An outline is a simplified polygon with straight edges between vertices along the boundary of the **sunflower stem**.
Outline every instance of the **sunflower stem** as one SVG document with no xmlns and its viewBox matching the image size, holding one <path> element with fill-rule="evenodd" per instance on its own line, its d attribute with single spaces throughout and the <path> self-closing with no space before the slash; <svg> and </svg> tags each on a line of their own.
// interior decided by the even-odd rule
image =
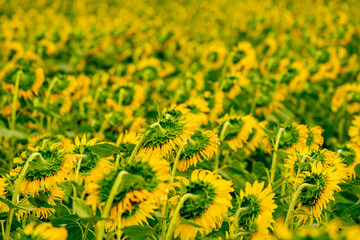
<svg viewBox="0 0 360 240">
<path fill-rule="evenodd" d="M 191 199 L 196 199 L 200 197 L 197 195 L 195 195 L 188 193 L 184 195 L 183 196 L 175 209 L 172 217 L 170 221 L 170 222 L 167 233 L 166 232 L 165 240 L 169 240 L 172 238 L 175 226 L 175 221 L 176 221 L 180 211 L 184 204 L 186 200 Z"/>
<path fill-rule="evenodd" d="M 113 202 L 115 197 L 116 196 L 124 175 L 128 174 L 128 172 L 124 171 L 122 171 L 118 174 L 110 193 L 103 212 L 101 216 L 104 219 L 108 218 L 109 213 Z M 104 231 L 105 225 L 106 220 L 101 220 L 101 223 L 97 233 L 96 238 L 98 240 L 102 240 L 103 238 Z"/>
<path fill-rule="evenodd" d="M 82 154 L 81 157 L 78 161 L 75 173 L 75 181 L 78 185 L 78 178 L 80 169 L 83 156 Z M 73 186 L 73 206 L 72 210 L 74 215 L 75 215 L 75 208 L 76 210 L 75 205 L 75 199 L 77 196 L 77 190 L 75 186 Z"/>
<path fill-rule="evenodd" d="M 171 177 L 172 177 L 172 181 L 174 181 L 174 179 L 176 172 L 177 166 L 182 152 L 182 148 L 180 147 L 177 153 L 176 158 L 175 158 L 173 167 Z"/>
<path fill-rule="evenodd" d="M 138 152 L 139 149 L 146 139 L 147 136 L 150 132 L 150 130 L 147 130 L 143 135 L 136 145 L 132 152 L 130 157 L 128 161 L 130 163 L 132 162 Z"/>
<path fill-rule="evenodd" d="M 291 200 L 289 207 L 289 209 L 286 216 L 285 222 L 285 226 L 289 227 L 289 223 L 292 218 L 292 214 L 293 214 L 296 201 L 304 188 L 308 187 L 311 188 L 316 187 L 317 186 L 308 183 L 304 183 L 299 186 L 294 194 L 294 195 Z"/>
<path fill-rule="evenodd" d="M 231 123 L 228 121 L 226 121 L 223 126 L 220 134 L 220 142 L 224 140 L 226 135 L 226 131 L 229 125 L 230 127 Z M 215 171 L 218 172 L 220 159 L 221 150 L 220 147 L 221 149 L 221 144 L 220 144 L 218 150 L 217 155 L 216 153 L 215 164 Z"/>
<path fill-rule="evenodd" d="M 31 161 L 32 161 L 38 156 L 40 156 L 42 160 L 44 160 L 43 159 L 40 153 L 36 152 L 33 152 L 29 157 L 22 168 L 22 169 L 19 175 L 15 189 L 12 195 L 12 199 L 11 203 L 14 205 L 17 205 L 18 200 L 18 196 L 20 189 L 21 184 L 24 179 L 29 167 Z M 7 240 L 9 239 L 12 222 L 15 210 L 14 208 L 11 208 L 9 214 L 8 221 L 6 226 L 6 230 L 4 239 Z"/>
<path fill-rule="evenodd" d="M 242 213 L 247 212 L 245 211 L 249 210 L 249 207 L 241 207 L 241 206 L 240 204 L 236 212 L 233 222 L 233 227 L 230 228 L 230 238 L 233 238 L 234 237 L 236 233 L 235 232 L 236 229 L 238 229 L 238 225 L 239 217 L 240 217 Z"/>
<path fill-rule="evenodd" d="M 17 74 L 15 82 L 15 86 L 13 98 L 12 112 L 11 119 L 11 129 L 13 130 L 15 129 L 16 117 L 16 110 L 18 99 L 19 86 L 21 78 L 22 72 L 21 70 L 17 72 Z"/>
<path fill-rule="evenodd" d="M 278 148 L 280 140 L 282 133 L 284 130 L 284 128 L 280 128 L 277 134 L 276 139 L 276 140 L 273 152 L 272 164 L 271 171 L 270 180 L 270 184 L 273 184 L 275 176 L 276 166 L 277 160 L 277 156 Z"/>
</svg>

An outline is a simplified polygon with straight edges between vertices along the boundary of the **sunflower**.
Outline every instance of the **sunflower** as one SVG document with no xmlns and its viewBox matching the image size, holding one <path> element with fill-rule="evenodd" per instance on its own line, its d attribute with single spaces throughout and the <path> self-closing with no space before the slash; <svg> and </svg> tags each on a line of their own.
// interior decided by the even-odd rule
<svg viewBox="0 0 360 240">
<path fill-rule="evenodd" d="M 0 176 L 0 197 L 6 199 L 7 190 L 6 188 L 9 184 L 7 183 L 7 179 L 2 176 Z M 9 210 L 9 209 L 8 205 L 4 203 L 1 200 L 0 205 L 0 213 L 4 212 L 8 212 Z"/>
<path fill-rule="evenodd" d="M 198 161 L 210 160 L 216 151 L 220 143 L 218 138 L 212 131 L 206 130 L 195 130 L 193 135 L 187 141 L 181 153 L 177 167 L 178 170 L 183 171 L 187 170 L 191 166 L 196 166 Z"/>
<path fill-rule="evenodd" d="M 167 183 L 170 179 L 169 170 L 170 172 L 169 164 L 167 161 L 152 157 L 145 160 L 143 159 L 134 161 L 123 166 L 118 169 L 114 169 L 97 180 L 88 184 L 84 191 L 90 195 L 86 198 L 86 203 L 91 206 L 95 213 L 98 206 L 104 206 L 108 198 L 114 183 L 120 171 L 124 171 L 147 181 L 135 182 L 123 189 L 116 195 L 112 206 L 110 210 L 110 219 L 114 220 L 114 222 L 107 221 L 106 226 L 107 229 L 113 229 L 117 227 L 119 214 L 130 214 L 131 211 L 141 209 L 138 213 L 143 215 L 136 215 L 138 219 L 145 219 L 142 217 L 147 216 L 145 209 L 149 210 L 151 213 L 149 205 L 139 205 L 147 201 L 158 200 L 167 195 L 169 187 Z"/>
<path fill-rule="evenodd" d="M 32 99 L 36 95 L 38 95 L 39 90 L 43 83 L 45 79 L 44 72 L 42 68 L 35 68 L 31 66 L 31 63 L 23 59 L 18 61 L 18 65 L 7 72 L 5 74 L 2 78 L 0 74 L 0 82 L 2 82 L 2 88 L 6 91 L 10 91 L 13 95 L 15 91 L 15 85 L 16 79 L 18 75 L 18 71 L 22 70 L 23 74 L 20 77 L 19 87 L 18 92 L 19 96 L 25 99 Z"/>
<path fill-rule="evenodd" d="M 343 177 L 341 173 L 336 170 L 336 167 L 332 167 L 324 168 L 322 163 L 319 161 L 315 161 L 309 164 L 311 165 L 309 170 L 304 172 L 299 175 L 301 180 L 299 180 L 299 184 L 310 184 L 313 186 L 312 188 L 308 187 L 303 189 L 300 194 L 298 198 L 297 210 L 302 210 L 307 214 L 300 214 L 296 215 L 296 217 L 300 223 L 305 223 L 309 221 L 311 225 L 314 217 L 318 223 L 320 223 L 321 215 L 323 209 L 330 200 L 334 200 L 333 196 L 335 192 L 341 190 L 341 189 L 338 185 Z"/>
<path fill-rule="evenodd" d="M 66 240 L 68 235 L 67 231 L 65 227 L 53 227 L 51 223 L 43 223 L 37 224 L 36 222 L 32 222 L 25 226 L 23 233 L 21 233 L 21 235 L 20 239 L 29 240 L 38 240 L 42 239 L 51 240 Z"/>
<path fill-rule="evenodd" d="M 182 239 L 195 239 L 195 238 L 199 232 L 203 236 L 211 232 L 214 228 L 221 226 L 223 221 L 222 215 L 227 215 L 228 208 L 232 208 L 230 191 L 231 193 L 233 191 L 232 184 L 230 181 L 223 180 L 219 175 L 216 175 L 209 171 L 205 170 L 194 170 L 191 175 L 190 180 L 183 179 L 183 182 L 186 186 L 186 192 L 200 197 L 197 199 L 187 199 L 184 204 L 179 213 L 179 218 L 177 221 L 176 228 L 174 234 L 174 238 L 180 237 Z M 194 223 L 203 227 L 201 228 L 185 223 L 181 223 L 181 219 L 190 220 L 194 221 Z"/>
<path fill-rule="evenodd" d="M 292 182 L 296 182 L 301 181 L 301 173 L 311 170 L 311 164 L 315 162 L 320 162 L 324 168 L 335 168 L 337 173 L 345 178 L 346 169 L 342 158 L 338 157 L 335 152 L 325 149 L 314 149 L 307 147 L 302 149 L 296 153 L 288 155 L 284 162 L 286 162 L 285 166 L 290 170 L 287 175 Z"/>
<path fill-rule="evenodd" d="M 111 94 L 106 100 L 106 102 L 107 106 L 114 110 L 118 110 L 123 106 L 124 106 L 134 111 L 135 110 L 139 108 L 144 103 L 146 94 L 144 88 L 137 84 L 122 84 L 124 83 L 118 85 L 114 92 L 111 92 Z"/>
<path fill-rule="evenodd" d="M 155 202 L 149 200 L 139 203 L 135 203 L 130 209 L 122 211 L 114 207 L 111 209 L 110 216 L 120 216 L 120 224 L 117 220 L 115 223 L 110 222 L 110 221 L 106 223 L 106 229 L 111 229 L 113 225 L 117 224 L 122 228 L 128 226 L 140 225 L 144 225 L 144 224 L 148 225 L 148 223 L 147 219 L 154 219 L 151 215 L 155 213 L 155 209 L 157 209 Z"/>
<path fill-rule="evenodd" d="M 61 202 L 64 196 L 65 192 L 64 190 L 58 187 L 53 187 L 50 189 L 42 190 L 41 188 L 36 195 L 31 195 L 25 196 L 29 199 L 25 202 L 28 202 L 35 207 L 35 216 L 40 219 L 44 218 L 46 219 L 55 212 L 54 206 L 55 208 L 58 204 L 58 202 Z"/>
<path fill-rule="evenodd" d="M 28 146 L 30 147 L 41 146 L 44 144 L 52 144 L 60 142 L 63 143 L 62 147 L 64 148 L 68 147 L 71 143 L 71 140 L 66 138 L 62 135 L 58 134 L 45 133 L 45 134 L 33 136 L 27 141 L 29 141 Z"/>
<path fill-rule="evenodd" d="M 243 73 L 245 75 L 254 67 L 257 65 L 256 52 L 254 48 L 252 46 L 250 42 L 239 42 L 237 46 L 233 49 L 232 56 L 230 60 L 230 68 L 234 71 Z"/>
<path fill-rule="evenodd" d="M 358 144 L 359 146 L 360 140 L 360 116 L 355 116 L 351 123 L 353 123 L 352 124 L 349 129 L 348 133 L 351 139 L 350 140 L 351 143 Z"/>
<path fill-rule="evenodd" d="M 279 126 L 274 129 L 273 133 L 274 133 L 271 137 L 267 136 L 267 137 L 263 139 L 263 143 L 265 152 L 270 152 L 272 149 L 272 144 L 270 143 L 275 143 L 276 141 L 276 136 L 278 132 L 281 127 L 284 128 L 283 132 L 280 138 L 278 149 L 287 153 L 294 153 L 304 148 L 305 148 L 308 135 L 308 130 L 306 126 L 302 124 L 298 124 L 294 121 L 291 125 Z"/>
<path fill-rule="evenodd" d="M 161 119 L 156 126 L 150 129 L 146 139 L 139 150 L 138 154 L 139 156 L 148 157 L 152 155 L 157 156 L 166 156 L 177 146 L 183 147 L 185 144 L 185 140 L 190 138 L 196 128 L 197 128 L 195 124 L 187 119 L 181 112 L 177 112 L 177 110 L 173 110 L 175 115 L 165 114 L 165 118 Z M 146 132 L 143 129 L 142 132 Z"/>
<path fill-rule="evenodd" d="M 243 87 L 248 85 L 250 84 L 250 80 L 243 74 L 239 72 L 231 72 L 226 75 L 220 87 L 221 89 L 224 93 L 227 98 L 232 99 L 233 99 L 241 93 Z M 218 83 L 215 83 L 215 87 L 217 87 Z"/>
<path fill-rule="evenodd" d="M 20 188 L 20 193 L 26 195 L 31 193 L 38 194 L 39 190 L 43 190 L 50 189 L 55 186 L 63 182 L 67 181 L 69 174 L 73 167 L 72 159 L 67 156 L 65 150 L 61 147 L 63 143 L 56 143 L 52 144 L 46 144 L 42 147 L 38 146 L 34 148 L 30 147 L 25 151 L 21 153 L 20 157 L 14 159 L 14 163 L 18 165 L 14 172 L 20 173 L 25 163 L 32 153 L 39 152 L 42 156 L 37 158 L 32 161 L 36 163 L 31 164 L 32 167 L 28 170 L 23 181 L 22 182 Z M 15 185 L 15 187 L 17 183 L 17 179 Z"/>
<path fill-rule="evenodd" d="M 262 140 L 265 136 L 265 132 L 264 130 L 267 124 L 267 121 L 257 122 L 256 118 L 255 120 L 257 123 L 253 126 L 252 131 L 244 144 L 245 148 L 244 149 L 247 154 L 251 154 L 250 153 L 255 151 L 260 145 Z"/>
<path fill-rule="evenodd" d="M 214 70 L 218 69 L 224 65 L 226 53 L 227 52 L 226 48 L 223 42 L 219 41 L 215 41 L 211 43 L 210 43 L 206 46 L 204 46 L 204 49 L 201 55 L 201 59 L 200 61 L 203 67 L 205 72 L 210 70 Z"/>
<path fill-rule="evenodd" d="M 266 236 L 268 233 L 268 229 L 274 221 L 272 214 L 277 207 L 274 200 L 275 193 L 272 193 L 272 189 L 270 184 L 264 189 L 264 182 L 258 183 L 260 182 L 255 181 L 252 185 L 248 182 L 246 182 L 245 191 L 241 190 L 240 192 L 239 205 L 237 212 L 238 217 L 235 221 L 235 226 L 238 230 L 249 232 L 253 238 L 258 238 Z"/>
<path fill-rule="evenodd" d="M 96 144 L 97 140 L 96 138 L 89 141 L 86 140 L 85 133 L 80 141 L 78 135 L 75 139 L 75 145 L 68 146 L 71 153 L 67 156 L 73 158 L 74 162 L 74 166 L 77 166 L 77 162 L 81 160 L 79 171 L 80 177 L 79 181 L 80 185 L 84 180 L 86 185 L 95 178 L 101 176 L 103 172 L 109 172 L 112 166 L 112 162 L 113 158 L 112 156 L 108 157 L 101 157 L 94 152 L 90 147 Z M 70 178 L 70 179 L 74 179 L 75 175 L 75 172 L 72 172 Z"/>
<path fill-rule="evenodd" d="M 187 115 L 186 116 L 188 119 L 194 121 L 196 124 L 201 125 L 206 125 L 208 122 L 208 115 L 210 111 L 208 104 L 202 97 L 191 97 L 184 103 L 179 105 L 178 107 L 179 109 L 183 109 L 182 112 Z"/>
<path fill-rule="evenodd" d="M 254 117 L 250 115 L 242 116 L 233 116 L 231 117 L 226 114 L 223 118 L 218 121 L 221 122 L 221 123 L 217 131 L 221 134 L 224 130 L 225 123 L 228 122 L 228 124 L 224 134 L 224 140 L 229 146 L 229 147 L 235 151 L 244 147 L 244 145 L 252 132 L 254 127 L 256 126 L 257 122 Z"/>
<path fill-rule="evenodd" d="M 308 137 L 306 141 L 306 145 L 310 147 L 311 148 L 317 149 L 322 146 L 324 142 L 324 138 L 320 135 L 325 131 L 319 126 L 315 126 L 317 127 L 312 127 L 308 132 Z"/>
<path fill-rule="evenodd" d="M 261 115 L 265 115 L 269 114 L 273 111 L 278 111 L 283 105 L 283 103 L 286 98 L 288 94 L 288 89 L 284 87 L 280 86 L 275 89 L 274 90 L 272 95 L 270 95 L 264 91 L 273 91 L 270 89 L 266 88 L 267 90 L 261 88 L 263 92 L 259 92 L 259 96 L 256 103 L 255 114 L 259 116 Z"/>
<path fill-rule="evenodd" d="M 347 174 L 350 179 L 355 179 L 356 175 L 355 168 L 360 162 L 360 148 L 357 144 L 349 143 L 342 148 L 337 151 L 339 152 L 337 152 L 340 157 L 344 159 L 342 162 L 343 163 L 346 165 L 346 170 Z"/>
</svg>

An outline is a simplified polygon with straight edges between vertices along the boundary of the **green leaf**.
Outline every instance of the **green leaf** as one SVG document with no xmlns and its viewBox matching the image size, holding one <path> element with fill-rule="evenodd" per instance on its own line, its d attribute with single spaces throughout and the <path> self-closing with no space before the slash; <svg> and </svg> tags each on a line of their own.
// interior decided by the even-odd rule
<svg viewBox="0 0 360 240">
<path fill-rule="evenodd" d="M 92 212 L 91 208 L 87 205 L 86 204 L 84 200 L 79 198 L 73 198 L 73 199 L 75 202 L 75 211 L 77 215 L 81 218 L 91 218 L 92 216 Z"/>
<path fill-rule="evenodd" d="M 203 228 L 202 226 L 197 224 L 192 220 L 188 220 L 181 218 L 180 219 L 180 225 L 183 224 L 194 226 L 198 228 Z"/>
<path fill-rule="evenodd" d="M 31 136 L 27 133 L 22 132 L 15 130 L 11 130 L 1 127 L 0 128 L 0 136 L 4 136 L 9 138 L 26 139 L 30 137 Z"/>
<path fill-rule="evenodd" d="M 166 219 L 168 218 L 161 213 L 162 212 L 156 211 L 155 210 L 154 215 L 158 218 L 162 219 Z"/>
<path fill-rule="evenodd" d="M 9 173 L 9 170 L 0 168 L 0 175 L 3 176 L 4 176 Z"/>
<path fill-rule="evenodd" d="M 1 201 L 7 205 L 10 209 L 19 209 L 27 211 L 31 211 L 36 210 L 32 207 L 27 205 L 16 205 L 14 204 L 10 201 L 6 199 L 2 198 L 0 198 L 0 202 Z"/>
<path fill-rule="evenodd" d="M 101 157 L 108 157 L 114 154 L 115 153 L 120 153 L 120 149 L 121 150 L 118 146 L 112 144 L 106 143 L 100 143 L 102 144 L 97 144 L 89 147 L 93 152 Z"/>
<path fill-rule="evenodd" d="M 135 226 L 129 226 L 122 228 L 122 231 L 131 239 L 136 240 L 140 240 L 152 238 L 155 233 L 155 231 L 153 228 L 146 226 L 141 226 L 137 225 Z"/>
<path fill-rule="evenodd" d="M 69 225 L 72 224 L 78 220 L 79 220 L 79 217 L 76 215 L 66 215 L 53 219 L 50 221 L 53 226 Z"/>
</svg>

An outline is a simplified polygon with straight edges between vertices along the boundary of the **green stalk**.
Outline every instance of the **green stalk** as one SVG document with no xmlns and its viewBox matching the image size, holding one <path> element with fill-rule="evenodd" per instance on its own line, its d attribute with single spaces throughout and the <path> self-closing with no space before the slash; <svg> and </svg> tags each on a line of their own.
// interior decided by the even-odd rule
<svg viewBox="0 0 360 240">
<path fill-rule="evenodd" d="M 104 219 L 108 218 L 109 213 L 113 202 L 115 197 L 116 196 L 121 183 L 122 179 L 124 175 L 129 174 L 125 171 L 121 171 L 118 175 L 111 190 L 110 194 L 106 203 L 105 206 L 104 210 L 101 216 Z M 96 239 L 98 240 L 102 240 L 103 238 L 104 231 L 105 225 L 106 220 L 101 220 L 101 224 L 96 235 Z"/>
<path fill-rule="evenodd" d="M 178 163 L 182 152 L 182 148 L 180 147 L 177 153 L 176 158 L 175 158 L 173 167 L 171 177 L 172 175 L 172 181 L 174 181 L 174 179 Z"/>
<path fill-rule="evenodd" d="M 39 156 L 45 161 L 42 157 L 40 153 L 36 152 L 35 152 L 31 154 L 25 163 L 22 169 L 18 178 L 17 184 L 13 193 L 11 203 L 14 205 L 16 205 L 18 201 L 18 196 L 20 189 L 21 184 L 24 179 L 29 167 L 30 162 L 34 160 L 37 156 Z M 6 226 L 6 230 L 4 239 L 7 240 L 9 240 L 10 230 L 11 230 L 12 220 L 14 215 L 15 209 L 13 208 L 11 208 L 9 214 L 8 221 Z"/>
<path fill-rule="evenodd" d="M 55 85 L 55 84 L 58 80 L 58 79 L 56 76 L 51 82 L 49 86 L 49 87 L 46 92 L 44 102 L 43 107 L 46 111 L 47 107 L 48 101 L 52 90 Z M 40 118 L 40 126 L 43 127 L 44 115 L 42 114 Z"/>
<path fill-rule="evenodd" d="M 165 237 L 165 240 L 169 240 L 172 238 L 174 229 L 175 227 L 175 221 L 176 221 L 180 211 L 184 204 L 186 200 L 191 199 L 196 199 L 200 197 L 197 195 L 195 195 L 188 193 L 184 195 L 183 196 L 177 206 L 172 217 L 169 225 L 168 230 Z"/>
<path fill-rule="evenodd" d="M 18 96 L 20 80 L 21 80 L 22 71 L 21 70 L 17 72 L 17 74 L 15 82 L 15 86 L 13 98 L 12 112 L 11 119 L 11 129 L 13 130 L 15 129 L 16 119 L 16 108 L 18 100 Z"/>
<path fill-rule="evenodd" d="M 226 121 L 223 126 L 222 130 L 220 134 L 220 143 L 225 139 L 226 131 L 228 127 L 229 126 L 231 125 L 229 121 Z M 220 159 L 221 152 L 220 145 L 219 146 L 218 151 L 216 155 L 215 162 L 215 168 L 216 172 L 218 172 Z"/>
<path fill-rule="evenodd" d="M 75 173 L 75 182 L 78 183 L 78 178 L 81 164 L 83 156 L 82 154 L 81 157 L 78 161 Z M 71 207 L 73 207 L 72 211 L 73 209 L 73 213 L 75 216 L 75 206 L 76 202 L 75 204 L 75 199 L 77 196 L 77 190 L 75 186 L 73 186 L 73 206 Z"/>
<path fill-rule="evenodd" d="M 274 181 L 275 173 L 276 169 L 277 157 L 277 153 L 280 140 L 282 133 L 284 130 L 284 128 L 280 128 L 277 134 L 276 140 L 273 152 L 272 165 L 271 170 L 270 183 L 271 185 Z"/>
<path fill-rule="evenodd" d="M 289 222 L 292 218 L 292 216 L 294 209 L 296 201 L 301 193 L 302 190 L 307 187 L 311 188 L 316 186 L 311 184 L 305 183 L 304 183 L 299 186 L 294 195 L 289 206 L 289 209 L 286 216 L 285 222 L 285 226 L 289 226 Z"/>
<path fill-rule="evenodd" d="M 147 130 L 143 135 L 136 145 L 132 152 L 130 157 L 128 161 L 129 163 L 133 161 L 139 149 L 144 142 L 147 136 L 150 132 L 150 130 Z"/>
<path fill-rule="evenodd" d="M 175 175 L 179 159 L 181 155 L 182 149 L 181 147 L 180 147 L 177 153 L 176 158 L 175 158 L 171 176 L 171 182 L 175 181 L 174 180 Z M 162 237 L 161 239 L 164 239 L 165 237 L 166 229 L 166 225 L 167 221 L 164 219 L 162 219 Z M 164 216 L 167 216 L 168 206 L 168 204 L 166 200 L 164 207 L 164 213 L 163 211 Z"/>
</svg>

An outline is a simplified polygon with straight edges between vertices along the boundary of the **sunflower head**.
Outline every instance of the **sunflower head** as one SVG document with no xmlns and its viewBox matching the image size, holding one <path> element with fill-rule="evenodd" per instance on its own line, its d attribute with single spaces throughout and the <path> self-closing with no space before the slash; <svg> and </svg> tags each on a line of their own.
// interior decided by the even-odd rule
<svg viewBox="0 0 360 240">
<path fill-rule="evenodd" d="M 306 145 L 310 147 L 311 148 L 317 149 L 317 148 L 321 147 L 324 141 L 324 138 L 320 135 L 325 131 L 319 126 L 315 126 L 317 127 L 312 127 L 308 132 L 308 137 L 306 141 Z"/>
<path fill-rule="evenodd" d="M 255 181 L 252 186 L 249 182 L 246 183 L 245 191 L 241 190 L 240 192 L 239 205 L 239 216 L 236 220 L 237 227 L 242 230 L 247 231 L 253 234 L 260 231 L 259 226 L 261 226 L 266 233 L 267 230 L 274 221 L 272 215 L 272 214 L 277 207 L 275 204 L 273 199 L 275 195 L 272 191 L 270 184 L 264 189 L 264 182 L 260 183 Z"/>
<path fill-rule="evenodd" d="M 179 213 L 179 217 L 177 227 L 174 234 L 175 238 L 180 235 L 180 239 L 194 239 L 198 232 L 203 235 L 208 233 L 213 230 L 217 226 L 221 226 L 223 220 L 222 215 L 227 213 L 228 209 L 232 207 L 231 202 L 231 197 L 230 192 L 233 191 L 231 182 L 224 180 L 219 176 L 205 170 L 195 170 L 191 175 L 190 182 L 185 179 L 183 183 L 186 185 L 186 193 L 192 194 L 198 197 L 194 199 L 186 199 Z M 192 221 L 204 228 L 199 228 L 189 224 L 181 223 L 181 219 L 188 221 Z"/>
<path fill-rule="evenodd" d="M 148 134 L 146 138 L 139 151 L 139 156 L 147 157 L 151 155 L 160 156 L 160 155 L 167 156 L 175 146 L 183 147 L 185 143 L 185 140 L 190 138 L 190 136 L 196 128 L 195 124 L 186 119 L 186 117 L 180 112 L 175 109 L 169 111 L 164 114 L 164 117 L 147 130 Z"/>
<path fill-rule="evenodd" d="M 235 151 L 244 147 L 244 145 L 249 137 L 251 133 L 257 122 L 256 122 L 255 118 L 250 115 L 242 116 L 230 116 L 226 115 L 220 120 L 220 125 L 217 132 L 224 134 L 224 140 L 229 146 L 229 147 Z"/>
<path fill-rule="evenodd" d="M 350 143 L 349 143 L 345 145 L 345 146 L 338 150 L 338 155 L 343 159 L 342 164 L 343 162 L 346 166 L 346 170 L 347 174 L 350 179 L 354 179 L 356 176 L 356 174 L 355 169 L 356 165 L 360 163 L 360 149 L 358 145 Z"/>
<path fill-rule="evenodd" d="M 191 166 L 195 166 L 199 160 L 201 162 L 205 160 L 210 160 L 216 151 L 220 143 L 219 140 L 214 133 L 208 130 L 207 131 L 203 130 L 195 130 L 193 135 L 187 140 L 185 145 L 180 156 L 178 165 L 177 166 L 177 170 L 184 171 Z"/>
<path fill-rule="evenodd" d="M 45 79 L 44 73 L 42 68 L 37 68 L 33 66 L 32 62 L 25 59 L 20 59 L 15 67 L 6 72 L 5 76 L 2 82 L 2 86 L 4 90 L 14 93 L 15 89 L 15 83 L 18 76 L 18 72 L 22 70 L 22 75 L 20 76 L 19 89 L 19 96 L 25 99 L 32 99 L 36 95 L 38 95 L 38 92 L 43 83 Z"/>
<path fill-rule="evenodd" d="M 29 148 L 21 153 L 20 157 L 14 159 L 14 163 L 18 165 L 15 171 L 20 172 L 25 163 L 30 156 L 36 152 L 40 154 L 40 156 L 37 156 L 31 163 L 30 161 L 30 166 L 20 187 L 20 192 L 24 194 L 31 193 L 37 193 L 41 189 L 43 190 L 50 189 L 60 183 L 65 182 L 69 175 L 69 173 L 73 167 L 72 160 L 67 157 L 67 152 L 61 146 L 63 145 L 60 143 L 53 144 L 44 144 L 42 147 L 38 146 L 34 148 Z"/>
<path fill-rule="evenodd" d="M 51 223 L 42 223 L 38 224 L 34 222 L 32 222 L 25 227 L 23 233 L 21 233 L 21 235 L 20 239 L 31 240 L 41 240 L 45 239 L 50 240 L 66 240 L 68 235 L 67 230 L 63 227 L 53 227 Z"/>
<path fill-rule="evenodd" d="M 167 183 L 170 179 L 169 170 L 169 165 L 167 161 L 153 158 L 150 158 L 146 160 L 137 160 L 120 167 L 119 169 L 114 169 L 108 173 L 103 174 L 103 177 L 91 183 L 86 187 L 85 192 L 90 193 L 86 201 L 88 205 L 92 205 L 94 212 L 98 206 L 104 206 L 108 198 L 117 177 L 120 172 L 126 172 L 122 181 L 125 183 L 121 185 L 114 199 L 112 207 L 110 211 L 110 218 L 114 220 L 114 224 L 107 223 L 107 227 L 112 229 L 117 226 L 118 220 L 118 214 L 126 213 L 124 216 L 132 216 L 131 212 L 139 209 L 145 201 L 149 201 L 158 200 L 166 195 L 169 188 Z"/>
<path fill-rule="evenodd" d="M 342 176 L 337 172 L 335 167 L 324 168 L 320 161 L 314 161 L 311 165 L 311 169 L 300 174 L 301 180 L 302 178 L 301 184 L 308 184 L 311 186 L 303 188 L 298 198 L 298 209 L 305 211 L 306 214 L 299 214 L 296 216 L 300 223 L 305 223 L 309 220 L 311 224 L 314 217 L 318 223 L 320 222 L 322 211 L 323 209 L 330 200 L 334 200 L 333 194 L 341 188 L 337 185 L 341 182 Z"/>
<path fill-rule="evenodd" d="M 294 122 L 291 124 L 285 124 L 275 127 L 272 132 L 267 132 L 268 136 L 263 140 L 264 147 L 266 152 L 269 152 L 272 148 L 272 143 L 276 143 L 276 138 L 278 133 L 281 128 L 283 129 L 279 142 L 278 149 L 284 152 L 289 153 L 294 153 L 306 147 L 306 140 L 308 136 L 308 131 L 305 125 L 299 124 Z"/>
</svg>

